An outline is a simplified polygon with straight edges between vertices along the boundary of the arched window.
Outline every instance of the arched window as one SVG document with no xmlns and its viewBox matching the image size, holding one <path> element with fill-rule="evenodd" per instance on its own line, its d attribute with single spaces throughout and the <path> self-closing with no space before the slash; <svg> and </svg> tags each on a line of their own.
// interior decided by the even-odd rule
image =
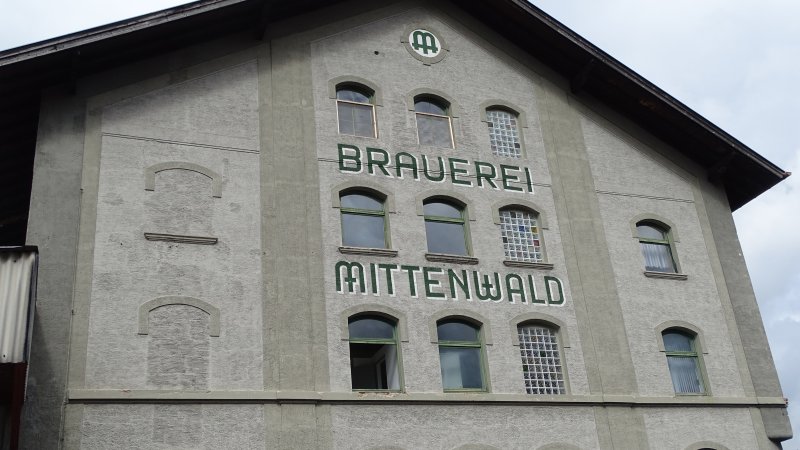
<svg viewBox="0 0 800 450">
<path fill-rule="evenodd" d="M 480 326 L 473 324 L 462 319 L 452 318 L 446 318 L 437 322 L 437 331 L 443 387 L 444 391 L 461 391 L 465 390 L 482 391 L 486 390 L 483 357 L 483 340 Z"/>
<path fill-rule="evenodd" d="M 636 224 L 638 238 L 644 258 L 646 271 L 658 272 L 677 273 L 677 265 L 672 250 L 672 245 L 669 228 L 659 223 L 651 221 L 641 221 Z"/>
<path fill-rule="evenodd" d="M 519 346 L 522 362 L 524 384 L 528 394 L 566 394 L 566 389 L 557 331 L 552 327 L 537 323 L 518 325 Z"/>
<path fill-rule="evenodd" d="M 467 224 L 464 208 L 450 201 L 439 199 L 428 199 L 423 204 L 423 210 L 426 232 L 428 251 L 432 253 L 438 253 L 456 255 L 469 255 L 469 247 L 466 228 Z"/>
<path fill-rule="evenodd" d="M 666 329 L 662 334 L 664 348 L 675 393 L 680 394 L 705 394 L 705 388 L 701 371 L 699 351 L 697 351 L 696 336 L 682 330 L 674 329 Z"/>
<path fill-rule="evenodd" d="M 374 93 L 370 90 L 361 86 L 347 85 L 339 85 L 336 91 L 339 134 L 369 137 L 376 137 L 377 133 L 375 111 L 373 100 Z"/>
<path fill-rule="evenodd" d="M 506 259 L 514 261 L 535 262 L 543 262 L 543 249 L 537 215 L 526 210 L 514 209 L 501 209 L 499 213 L 501 235 Z"/>
<path fill-rule="evenodd" d="M 430 97 L 418 96 L 414 100 L 419 141 L 420 145 L 427 145 L 431 146 L 453 148 L 453 134 L 451 117 L 449 113 L 449 105 L 444 101 Z"/>
<path fill-rule="evenodd" d="M 381 316 L 365 315 L 360 315 L 349 319 L 348 324 L 351 373 L 353 390 L 384 390 L 399 391 L 401 388 L 396 327 L 396 322 Z"/>
<path fill-rule="evenodd" d="M 518 120 L 517 115 L 504 109 L 494 108 L 486 110 L 486 118 L 488 126 L 491 150 L 493 154 L 500 156 L 513 157 L 517 158 L 521 157 L 521 147 L 518 130 Z"/>
<path fill-rule="evenodd" d="M 374 248 L 387 248 L 387 230 L 385 216 L 384 200 L 371 193 L 360 191 L 349 191 L 340 195 L 342 235 L 342 242 L 343 246 Z"/>
</svg>

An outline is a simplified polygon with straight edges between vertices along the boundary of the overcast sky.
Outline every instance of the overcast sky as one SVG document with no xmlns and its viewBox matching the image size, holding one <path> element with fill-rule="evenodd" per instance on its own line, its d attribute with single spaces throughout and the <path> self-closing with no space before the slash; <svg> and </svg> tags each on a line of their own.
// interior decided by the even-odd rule
<svg viewBox="0 0 800 450">
<path fill-rule="evenodd" d="M 534 0 L 536 5 L 784 169 L 796 174 L 739 210 L 734 215 L 785 394 L 792 399 L 790 410 L 795 433 L 800 434 L 800 264 L 800 175 L 800 28 L 800 1 L 789 0 Z M 0 0 L 0 50 L 27 44 L 184 3 L 180 1 L 160 0 L 113 1 L 107 0 Z M 784 449 L 799 450 L 800 439 L 793 439 Z"/>
</svg>

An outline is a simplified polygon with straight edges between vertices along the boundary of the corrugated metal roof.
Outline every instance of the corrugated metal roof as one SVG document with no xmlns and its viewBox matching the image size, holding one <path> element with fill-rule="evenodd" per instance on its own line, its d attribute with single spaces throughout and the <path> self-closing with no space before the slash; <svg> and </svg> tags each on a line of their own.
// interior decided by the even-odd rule
<svg viewBox="0 0 800 450">
<path fill-rule="evenodd" d="M 33 324 L 35 301 L 38 252 L 34 248 L 26 247 L 24 248 L 0 248 L 0 363 L 18 363 L 27 361 L 30 347 L 29 343 Z"/>
</svg>

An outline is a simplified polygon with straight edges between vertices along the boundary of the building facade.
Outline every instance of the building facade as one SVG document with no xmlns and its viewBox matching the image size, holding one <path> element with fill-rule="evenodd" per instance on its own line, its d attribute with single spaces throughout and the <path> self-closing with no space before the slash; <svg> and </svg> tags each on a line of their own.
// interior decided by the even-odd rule
<svg viewBox="0 0 800 450">
<path fill-rule="evenodd" d="M 40 247 L 39 301 L 22 435 L 23 448 L 292 448 L 776 449 L 792 432 L 731 216 L 733 189 L 720 180 L 721 164 L 706 164 L 698 148 L 678 148 L 624 108 L 588 91 L 597 70 L 590 66 L 571 80 L 470 10 L 445 2 L 359 2 L 312 6 L 268 23 L 259 41 L 247 30 L 194 39 L 189 45 L 75 77 L 73 89 L 52 86 L 42 93 L 26 243 Z M 199 2 L 197 10 L 175 9 L 164 23 L 178 27 L 187 15 L 234 9 L 248 2 Z M 522 14 L 544 14 L 528 6 L 508 2 Z M 672 124 L 669 133 L 689 136 L 693 129 Z"/>
</svg>

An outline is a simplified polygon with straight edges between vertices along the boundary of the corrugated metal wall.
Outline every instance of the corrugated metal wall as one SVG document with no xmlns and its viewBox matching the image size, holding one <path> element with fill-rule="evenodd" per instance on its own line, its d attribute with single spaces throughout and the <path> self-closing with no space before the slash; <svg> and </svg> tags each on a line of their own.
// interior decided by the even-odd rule
<svg viewBox="0 0 800 450">
<path fill-rule="evenodd" d="M 27 350 L 26 346 L 33 324 L 33 309 L 30 304 L 35 301 L 35 286 L 38 252 L 27 249 L 11 249 L 5 248 L 0 250 L 0 363 L 18 363 L 27 361 Z"/>
</svg>

